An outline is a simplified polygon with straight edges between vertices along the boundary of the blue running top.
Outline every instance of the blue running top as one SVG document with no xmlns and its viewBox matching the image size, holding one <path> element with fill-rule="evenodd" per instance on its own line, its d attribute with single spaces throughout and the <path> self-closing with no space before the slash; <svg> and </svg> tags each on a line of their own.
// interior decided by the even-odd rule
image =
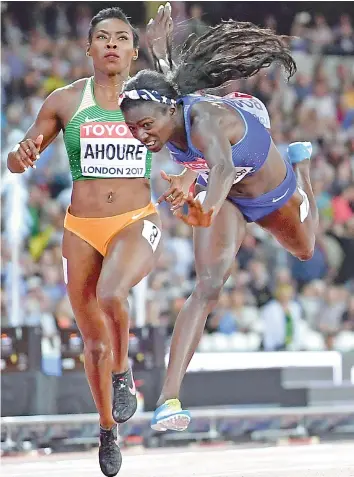
<svg viewBox="0 0 354 477">
<path fill-rule="evenodd" d="M 185 126 L 188 146 L 188 151 L 183 151 L 169 142 L 166 145 L 175 161 L 190 169 L 200 173 L 206 182 L 208 181 L 208 175 L 210 170 L 201 151 L 194 146 L 191 139 L 191 118 L 190 120 L 191 107 L 198 102 L 221 102 L 235 109 L 244 121 L 245 127 L 245 132 L 243 138 L 238 142 L 231 146 L 232 150 L 232 158 L 234 166 L 239 170 L 234 184 L 243 179 L 246 175 L 254 173 L 260 169 L 267 158 L 271 143 L 271 137 L 267 130 L 253 114 L 239 108 L 236 104 L 237 99 L 207 97 L 203 97 L 195 95 L 189 95 L 179 99 L 178 103 L 183 105 Z"/>
</svg>

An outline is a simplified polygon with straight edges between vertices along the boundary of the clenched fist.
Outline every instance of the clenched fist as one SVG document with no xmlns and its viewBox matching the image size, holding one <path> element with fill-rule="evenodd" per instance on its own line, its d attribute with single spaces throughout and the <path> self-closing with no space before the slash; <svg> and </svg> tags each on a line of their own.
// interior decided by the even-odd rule
<svg viewBox="0 0 354 477">
<path fill-rule="evenodd" d="M 29 138 L 22 141 L 8 154 L 7 165 L 9 170 L 13 173 L 22 173 L 30 167 L 35 168 L 35 161 L 39 159 L 39 153 L 43 139 L 43 135 L 41 134 L 34 140 Z"/>
</svg>

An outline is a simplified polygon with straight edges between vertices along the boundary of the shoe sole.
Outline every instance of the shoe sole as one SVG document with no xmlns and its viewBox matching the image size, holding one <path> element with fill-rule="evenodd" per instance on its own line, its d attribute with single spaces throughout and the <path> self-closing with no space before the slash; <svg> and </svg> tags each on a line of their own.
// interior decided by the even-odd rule
<svg viewBox="0 0 354 477">
<path fill-rule="evenodd" d="M 190 416 L 183 414 L 177 414 L 172 416 L 160 419 L 157 423 L 151 425 L 151 429 L 163 432 L 167 430 L 182 431 L 187 429 L 191 420 Z"/>
</svg>

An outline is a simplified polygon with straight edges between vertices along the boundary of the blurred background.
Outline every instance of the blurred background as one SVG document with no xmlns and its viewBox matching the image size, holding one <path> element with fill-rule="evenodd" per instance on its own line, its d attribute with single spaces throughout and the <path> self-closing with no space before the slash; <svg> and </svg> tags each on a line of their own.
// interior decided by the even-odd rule
<svg viewBox="0 0 354 477">
<path fill-rule="evenodd" d="M 312 182 L 320 214 L 315 253 L 311 261 L 301 262 L 287 253 L 265 232 L 251 223 L 217 308 L 208 318 L 204 336 L 186 379 L 182 396 L 186 405 L 210 408 L 214 406 L 303 406 L 349 404 L 354 400 L 354 36 L 354 7 L 352 2 L 188 2 L 172 1 L 175 55 L 178 60 L 178 46 L 192 33 L 201 34 L 211 25 L 228 18 L 253 22 L 292 36 L 291 48 L 298 65 L 298 72 L 288 84 L 277 67 L 263 71 L 249 80 L 234 82 L 231 89 L 254 95 L 265 103 L 270 113 L 272 138 L 285 158 L 288 143 L 295 141 L 311 141 L 313 145 Z M 160 2 L 48 2 L 2 2 L 1 119 L 2 220 L 1 225 L 1 322 L 2 416 L 22 416 L 40 414 L 90 413 L 95 411 L 83 373 L 82 344 L 63 282 L 61 251 L 64 215 L 71 197 L 71 180 L 62 135 L 42 154 L 36 170 L 14 178 L 6 169 L 7 154 L 22 137 L 33 121 L 44 99 L 55 89 L 92 74 L 90 59 L 84 55 L 90 18 L 101 9 L 110 6 L 120 6 L 139 30 L 141 45 L 138 61 L 134 62 L 132 73 L 152 66 L 147 50 L 144 25 L 155 15 Z M 158 266 L 131 295 L 132 319 L 130 355 L 140 391 L 140 411 L 152 411 L 160 388 L 169 341 L 176 317 L 193 287 L 195 272 L 190 228 L 172 216 L 167 206 L 161 205 L 160 211 L 163 222 L 163 251 Z M 179 169 L 164 152 L 154 156 L 152 175 L 152 192 L 155 199 L 166 189 L 159 170 L 177 174 Z M 205 386 L 205 372 L 211 380 Z M 227 385 L 227 393 L 219 393 Z"/>
</svg>

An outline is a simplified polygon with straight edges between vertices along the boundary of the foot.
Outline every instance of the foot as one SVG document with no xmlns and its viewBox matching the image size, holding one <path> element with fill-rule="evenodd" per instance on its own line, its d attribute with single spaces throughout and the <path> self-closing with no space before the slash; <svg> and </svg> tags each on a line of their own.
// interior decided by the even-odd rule
<svg viewBox="0 0 354 477">
<path fill-rule="evenodd" d="M 121 467 L 122 462 L 122 458 L 121 454 L 120 449 L 117 443 L 117 426 L 114 426 L 110 429 L 104 429 L 100 426 L 100 437 L 99 458 L 99 462 L 101 470 L 104 475 L 108 477 L 112 477 L 118 474 Z"/>
<path fill-rule="evenodd" d="M 131 369 L 121 374 L 113 373 L 112 377 L 113 383 L 113 403 L 112 416 L 116 423 L 124 423 L 132 417 L 136 411 L 137 407 L 136 389 Z"/>
<path fill-rule="evenodd" d="M 151 428 L 158 431 L 164 431 L 168 430 L 183 431 L 187 429 L 189 424 L 191 420 L 190 411 L 182 409 L 180 401 L 177 399 L 169 399 L 155 410 L 151 423 Z"/>
<path fill-rule="evenodd" d="M 312 144 L 309 142 L 294 142 L 289 145 L 287 151 L 288 156 L 289 160 L 292 165 L 296 164 L 304 160 L 308 160 L 311 158 L 312 152 Z"/>
</svg>

